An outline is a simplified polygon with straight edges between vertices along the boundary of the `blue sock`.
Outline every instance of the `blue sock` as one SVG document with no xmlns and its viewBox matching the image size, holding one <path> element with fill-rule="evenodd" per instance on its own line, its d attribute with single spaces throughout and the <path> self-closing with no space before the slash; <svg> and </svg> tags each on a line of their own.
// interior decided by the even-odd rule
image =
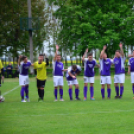
<svg viewBox="0 0 134 134">
<path fill-rule="evenodd" d="M 70 100 L 74 99 L 72 97 L 72 89 L 70 89 L 68 90 L 69 94 Z"/>
</svg>

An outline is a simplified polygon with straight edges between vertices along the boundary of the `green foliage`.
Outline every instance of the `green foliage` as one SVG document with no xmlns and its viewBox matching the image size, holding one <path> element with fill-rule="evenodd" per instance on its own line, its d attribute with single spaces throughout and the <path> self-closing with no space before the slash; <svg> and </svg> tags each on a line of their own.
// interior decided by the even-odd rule
<svg viewBox="0 0 134 134">
<path fill-rule="evenodd" d="M 60 24 L 62 28 L 58 36 L 58 38 L 57 42 L 61 45 L 63 50 L 67 50 L 67 48 L 72 51 L 73 55 L 77 54 L 77 53 L 81 55 L 85 50 L 88 46 L 89 50 L 90 50 L 98 48 L 98 49 L 102 49 L 103 45 L 108 44 L 108 49 L 107 47 L 108 55 L 108 56 L 112 56 L 117 48 L 118 50 L 119 48 L 118 43 L 123 42 L 125 50 L 127 45 L 133 45 L 134 39 L 133 37 L 134 33 L 133 27 L 134 17 L 133 5 L 134 3 L 132 0 L 117 0 L 119 1 L 113 0 L 108 1 L 104 0 L 99 1 L 97 0 L 68 0 L 64 1 L 58 0 L 49 0 L 50 4 L 54 4 L 60 7 L 58 9 L 54 14 L 55 16 L 62 20 Z"/>
<path fill-rule="evenodd" d="M 3 55 L 4 52 L 6 56 L 7 53 L 12 53 L 13 58 L 18 56 L 18 51 L 20 51 L 24 54 L 28 56 L 29 54 L 29 35 L 28 31 L 24 31 L 20 30 L 20 18 L 23 17 L 28 17 L 28 13 L 27 0 L 1 0 L 0 3 L 0 49 L 0 55 Z M 46 33 L 44 25 L 46 23 L 47 15 L 45 19 L 44 16 L 46 11 L 45 6 L 45 1 L 43 0 L 31 0 L 32 10 L 32 17 L 39 18 L 40 28 L 39 30 L 35 31 L 33 31 L 33 38 L 34 52 L 34 56 L 36 52 L 42 48 L 43 42 L 46 35 Z M 8 49 L 8 50 L 5 49 L 9 48 Z M 4 47 L 1 47 L 2 46 Z"/>
</svg>

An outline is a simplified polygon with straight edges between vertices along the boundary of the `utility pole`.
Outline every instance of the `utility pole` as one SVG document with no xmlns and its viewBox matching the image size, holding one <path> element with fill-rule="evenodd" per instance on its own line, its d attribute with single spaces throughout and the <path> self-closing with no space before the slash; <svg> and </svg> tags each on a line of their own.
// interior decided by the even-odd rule
<svg viewBox="0 0 134 134">
<path fill-rule="evenodd" d="M 29 31 L 28 29 L 29 33 L 29 37 L 30 51 L 30 58 L 32 64 L 33 62 L 33 45 L 32 32 L 32 19 L 31 6 L 31 0 L 27 0 L 28 10 L 28 25 Z M 33 73 L 33 69 L 31 69 L 31 73 Z"/>
</svg>

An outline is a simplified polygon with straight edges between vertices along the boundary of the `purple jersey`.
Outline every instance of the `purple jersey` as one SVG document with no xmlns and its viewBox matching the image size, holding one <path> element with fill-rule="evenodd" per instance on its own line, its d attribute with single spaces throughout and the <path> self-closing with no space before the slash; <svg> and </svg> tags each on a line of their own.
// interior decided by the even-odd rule
<svg viewBox="0 0 134 134">
<path fill-rule="evenodd" d="M 91 61 L 88 60 L 88 58 L 85 58 L 84 61 L 84 76 L 89 77 L 93 77 L 95 73 L 94 72 L 94 68 L 96 64 L 97 64 L 95 59 L 94 59 Z"/>
<path fill-rule="evenodd" d="M 100 65 L 100 70 L 101 76 L 110 76 L 110 70 L 112 62 L 112 60 L 108 58 L 106 60 L 104 59 L 99 59 Z"/>
<path fill-rule="evenodd" d="M 63 76 L 63 74 L 64 66 L 62 62 L 53 61 L 53 75 L 56 76 Z"/>
<path fill-rule="evenodd" d="M 81 67 L 79 65 L 77 65 L 77 68 L 76 71 L 73 71 L 72 66 L 69 67 L 67 72 L 66 72 L 66 78 L 68 81 L 74 80 L 74 78 L 71 77 L 71 76 L 68 74 L 68 72 L 71 72 L 71 74 L 73 74 L 74 75 L 81 71 Z M 76 79 L 76 78 L 75 79 Z"/>
<path fill-rule="evenodd" d="M 125 73 L 125 62 L 126 58 L 124 57 L 120 57 L 118 58 L 114 58 L 113 63 L 115 67 L 115 74 L 118 74 Z"/>
<path fill-rule="evenodd" d="M 28 71 L 31 65 L 31 62 L 29 60 L 27 63 L 21 62 L 19 68 L 20 75 L 27 76 L 28 75 Z"/>
<path fill-rule="evenodd" d="M 133 72 L 134 72 L 134 57 L 132 57 L 131 59 L 130 57 L 128 64 L 130 67 L 130 71 Z"/>
</svg>

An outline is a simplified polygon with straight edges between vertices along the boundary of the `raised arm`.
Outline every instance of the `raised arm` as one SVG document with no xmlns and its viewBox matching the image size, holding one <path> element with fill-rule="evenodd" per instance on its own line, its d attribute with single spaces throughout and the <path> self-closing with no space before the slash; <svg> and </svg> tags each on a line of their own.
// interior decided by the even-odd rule
<svg viewBox="0 0 134 134">
<path fill-rule="evenodd" d="M 55 55 L 53 59 L 53 61 L 56 61 L 57 54 L 58 54 L 59 47 L 60 46 L 56 45 L 56 50 Z"/>
<path fill-rule="evenodd" d="M 128 55 L 128 59 L 129 58 L 133 57 L 133 54 L 129 54 L 131 55 Z"/>
<path fill-rule="evenodd" d="M 102 50 L 100 55 L 100 59 L 102 59 L 103 54 L 104 54 L 107 47 L 105 46 L 107 45 L 103 46 L 103 50 Z"/>
<path fill-rule="evenodd" d="M 128 74 L 130 74 L 130 65 L 128 65 Z"/>
<path fill-rule="evenodd" d="M 20 54 L 18 61 L 18 65 L 20 65 L 20 61 L 22 57 Z"/>
<path fill-rule="evenodd" d="M 88 48 L 87 48 L 82 58 L 82 60 L 83 62 L 86 55 L 88 52 Z"/>
<path fill-rule="evenodd" d="M 124 57 L 125 55 L 124 56 L 123 46 L 121 42 L 119 46 L 120 48 L 121 56 Z"/>
</svg>

